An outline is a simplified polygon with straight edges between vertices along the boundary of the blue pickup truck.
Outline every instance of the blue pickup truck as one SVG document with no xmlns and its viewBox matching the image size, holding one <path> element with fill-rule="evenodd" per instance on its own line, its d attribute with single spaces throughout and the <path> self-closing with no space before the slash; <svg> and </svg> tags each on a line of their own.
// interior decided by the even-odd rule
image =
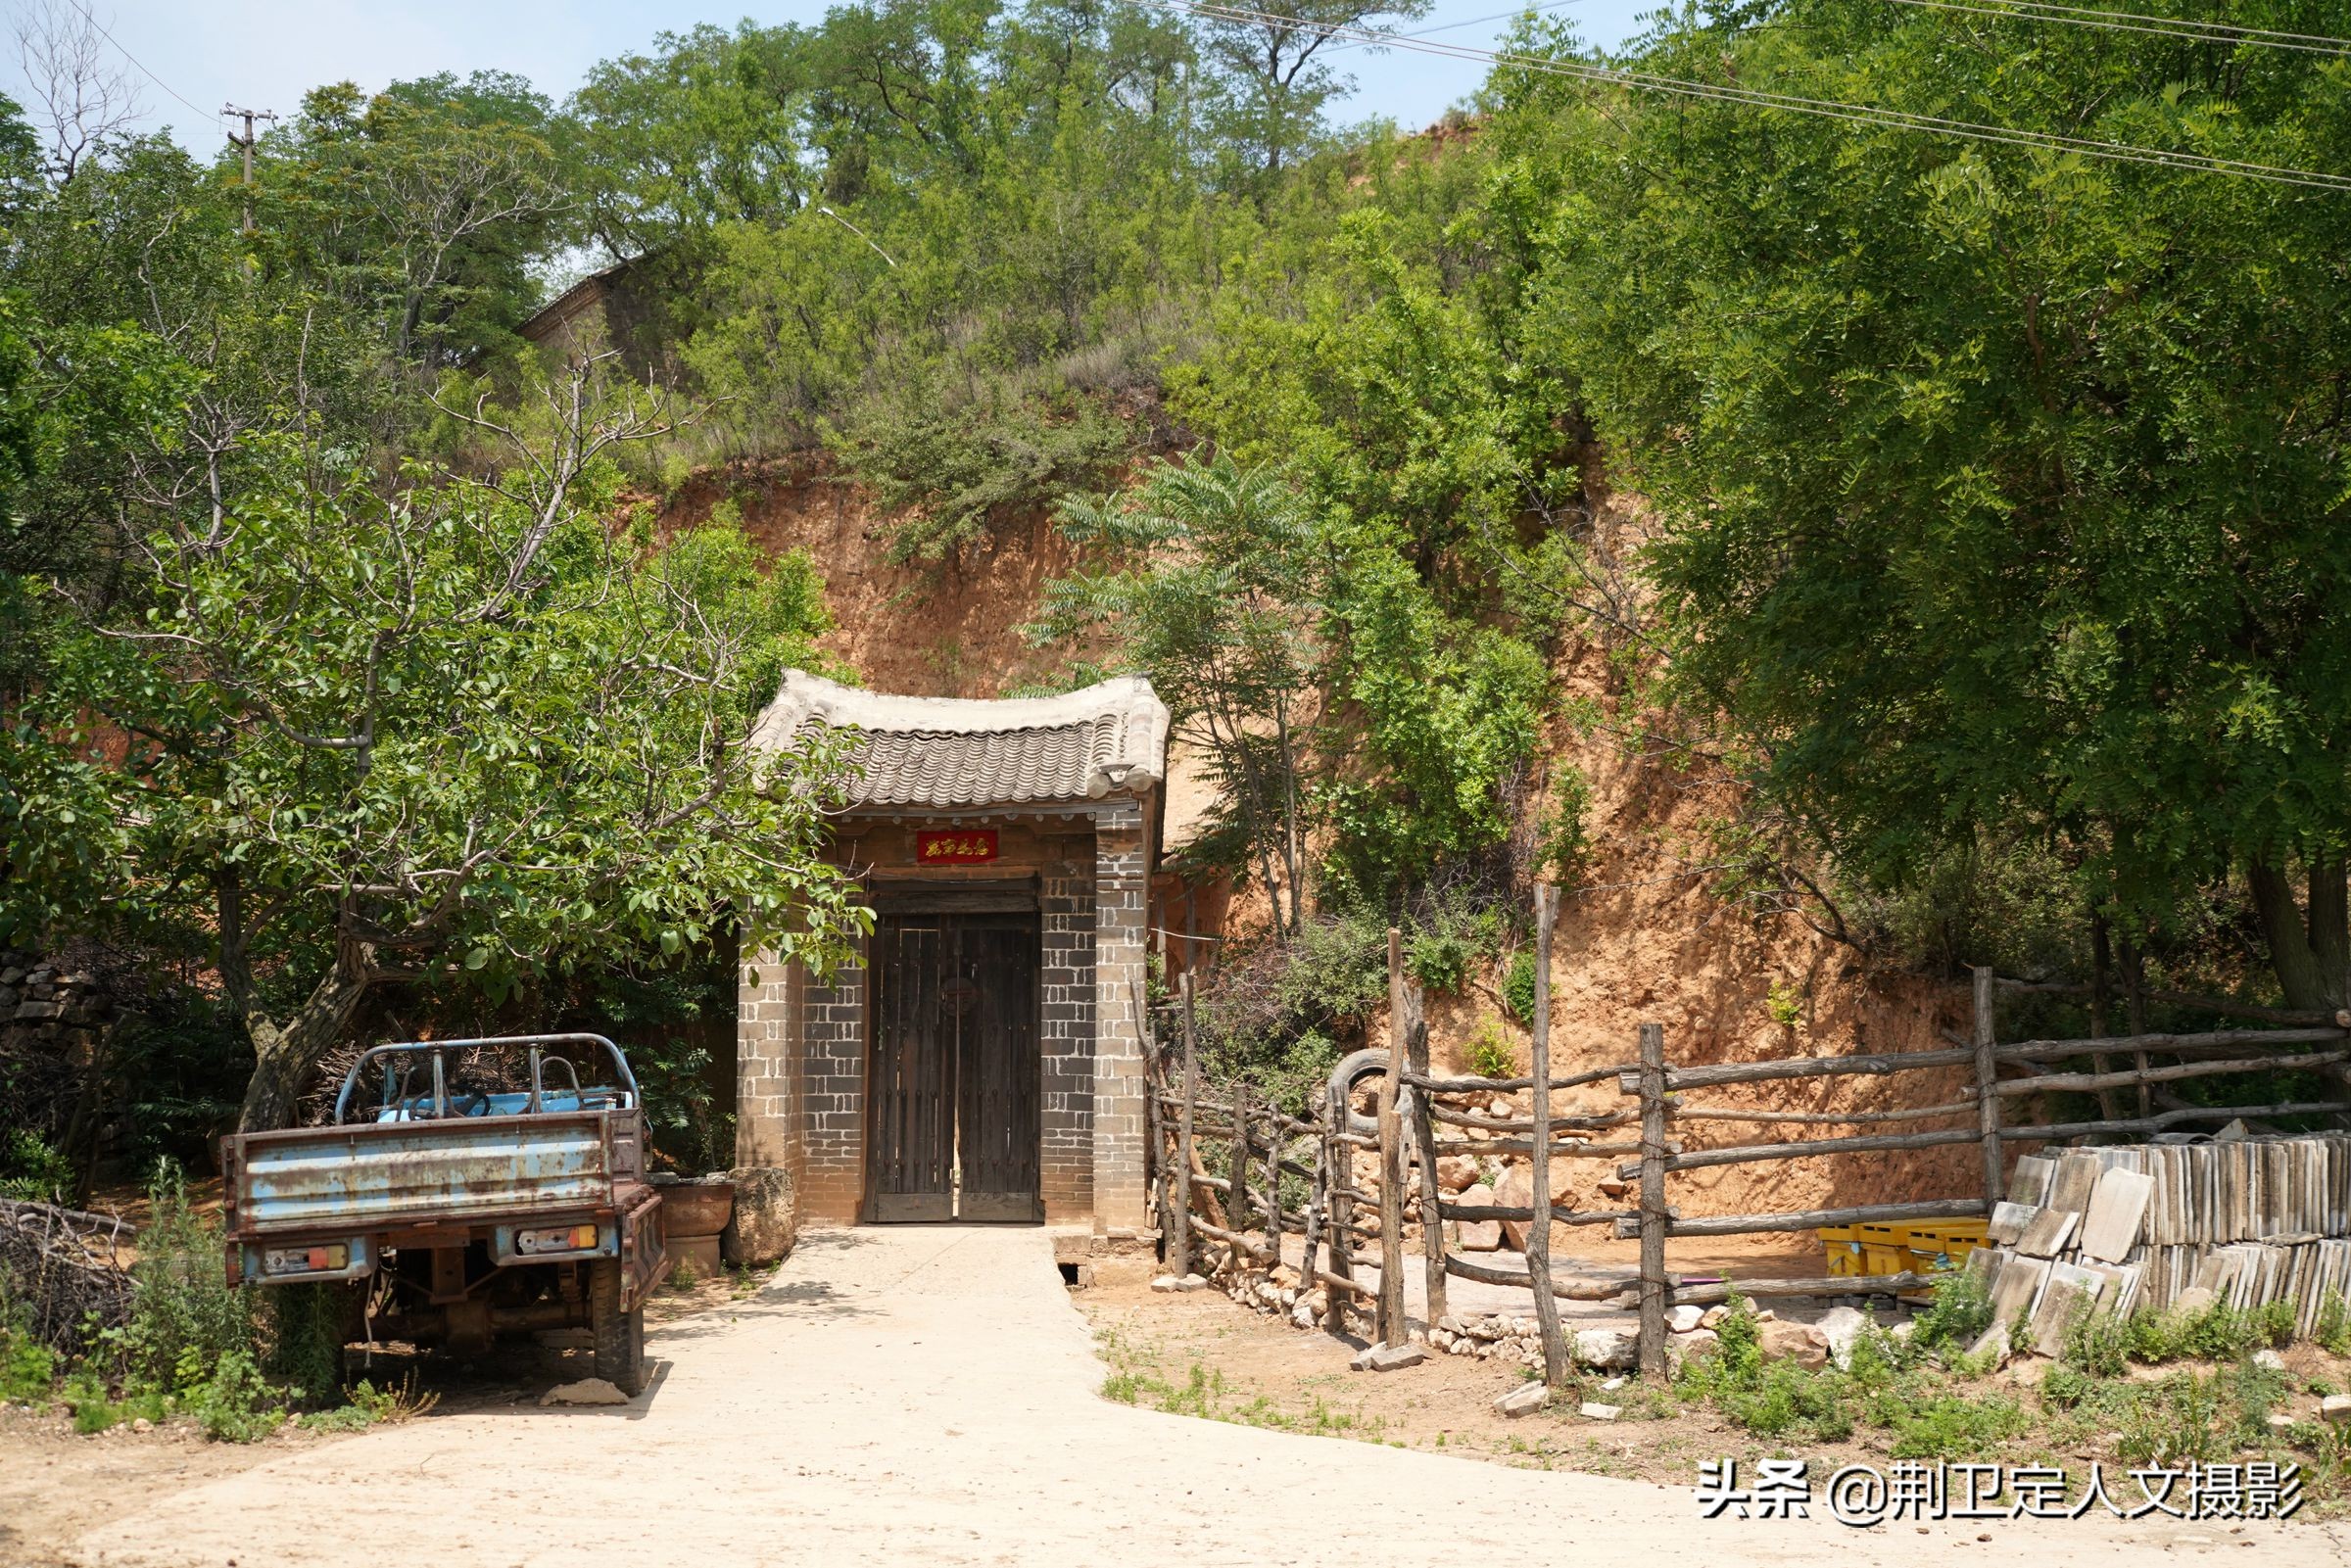
<svg viewBox="0 0 2351 1568">
<path fill-rule="evenodd" d="M 501 1333 L 585 1327 L 593 1333 L 597 1373 L 633 1397 L 646 1385 L 643 1305 L 666 1267 L 661 1193 L 647 1180 L 643 1112 L 637 1083 L 619 1047 L 600 1034 L 557 1034 L 377 1045 L 362 1054 L 345 1077 L 330 1124 L 228 1136 L 220 1145 L 226 1206 L 226 1265 L 229 1282 L 340 1286 L 351 1340 L 400 1340 L 476 1354 Z M 361 1094 L 371 1074 L 381 1078 L 378 1093 Z"/>
</svg>

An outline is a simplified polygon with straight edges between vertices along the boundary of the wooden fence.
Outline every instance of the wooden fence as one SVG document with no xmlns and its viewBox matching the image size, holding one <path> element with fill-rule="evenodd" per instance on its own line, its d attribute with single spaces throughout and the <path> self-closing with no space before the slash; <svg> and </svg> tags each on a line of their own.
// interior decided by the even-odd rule
<svg viewBox="0 0 2351 1568">
<path fill-rule="evenodd" d="M 1171 1268 L 1190 1272 L 1202 1236 L 1266 1268 L 1283 1262 L 1283 1236 L 1300 1238 L 1303 1285 L 1329 1293 L 1324 1327 L 1344 1335 L 1358 1315 L 1371 1341 L 1404 1345 L 1407 1215 L 1419 1221 L 1428 1324 L 1447 1316 L 1450 1278 L 1524 1288 L 1533 1295 L 1547 1379 L 1558 1385 L 1571 1369 L 1557 1301 L 1631 1301 L 1638 1308 L 1638 1365 L 1646 1378 L 1665 1374 L 1668 1310 L 1725 1300 L 1728 1284 L 1683 1282 L 1666 1261 L 1670 1242 L 1866 1223 L 1983 1217 L 2001 1200 L 2010 1147 L 2149 1134 L 2185 1123 L 2351 1112 L 2345 1098 L 2210 1108 L 2182 1101 L 2161 1086 L 2213 1075 L 2325 1068 L 2351 1084 L 2351 1032 L 2334 1025 L 1999 1042 L 1994 1022 L 1999 990 L 2044 990 L 1974 971 L 1972 1036 L 1943 1049 L 1678 1067 L 1667 1063 L 1661 1025 L 1640 1025 L 1636 1060 L 1562 1075 L 1551 1072 L 1549 972 L 1556 895 L 1549 886 L 1536 889 L 1534 1003 L 1528 1075 L 1514 1078 L 1433 1075 L 1421 997 L 1404 973 L 1399 932 L 1389 932 L 1391 1051 L 1401 1044 L 1404 1069 L 1382 1073 L 1370 1134 L 1335 1088 L 1308 1118 L 1286 1115 L 1244 1083 L 1202 1088 L 1189 974 L 1179 983 L 1173 1053 L 1154 1069 L 1149 1137 L 1158 1168 L 1158 1203 Z M 1685 1217 L 1668 1199 L 1667 1180 L 1679 1172 L 1745 1164 L 1924 1151 L 1972 1144 L 1981 1150 L 1981 1192 L 1964 1197 L 1804 1211 Z M 1955 1100 L 1879 1111 L 1757 1110 L 1690 1098 L 1722 1087 L 1957 1070 L 1973 1078 Z M 1531 1195 L 1523 1205 L 1467 1204 L 1440 1189 L 1438 1161 L 1452 1155 L 1527 1157 Z M 1563 1278 L 1552 1270 L 1552 1225 L 1602 1225 L 1641 1244 L 1634 1273 Z M 1632 1208 L 1578 1212 L 1552 1202 L 1552 1161 L 1606 1161 L 1617 1182 L 1638 1182 Z M 1930 1274 L 1741 1278 L 1737 1290 L 1753 1298 L 1915 1292 L 1932 1284 Z M 1852 1127 L 1914 1122 L 1950 1126 L 1691 1148 L 1674 1130 L 1707 1123 Z M 1470 1260 L 1446 1245 L 1445 1222 L 1501 1221 L 1525 1228 L 1524 1271 Z M 2021 1117 L 2021 1103 L 2061 1093 L 2100 1096 L 2099 1117 L 2054 1124 Z M 1602 1114 L 1554 1112 L 1553 1094 L 1611 1080 L 1628 1103 Z M 1528 1114 L 1500 1117 L 1461 1101 L 1527 1093 Z M 1356 1150 L 1377 1152 L 1377 1192 L 1356 1186 Z M 2120 1089 L 2136 1090 L 2140 1115 L 2106 1115 Z M 1224 1151 L 1221 1175 L 1202 1161 L 1202 1139 Z M 2231 1005 L 2169 995 L 2163 1001 L 2243 1013 Z M 1378 1261 L 1375 1287 L 1357 1271 L 1365 1251 Z M 1284 1204 L 1283 1176 L 1304 1199 Z M 2050 1067 L 2082 1059 L 2087 1071 Z"/>
</svg>

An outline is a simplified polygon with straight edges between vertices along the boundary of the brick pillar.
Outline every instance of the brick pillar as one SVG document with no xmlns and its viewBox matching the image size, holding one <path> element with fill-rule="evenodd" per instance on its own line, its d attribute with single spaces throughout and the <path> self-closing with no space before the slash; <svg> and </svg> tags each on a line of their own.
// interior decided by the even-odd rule
<svg viewBox="0 0 2351 1568">
<path fill-rule="evenodd" d="M 798 1177 L 803 1154 L 793 1069 L 796 1046 L 795 993 L 805 982 L 801 973 L 769 949 L 746 958 L 739 976 L 737 1166 L 786 1167 Z"/>
<path fill-rule="evenodd" d="M 1093 1202 L 1098 1228 L 1132 1231 L 1143 1228 L 1147 1219 L 1146 1192 L 1143 1025 L 1148 872 L 1143 820 L 1139 805 L 1128 801 L 1106 806 L 1096 819 L 1094 979 L 1095 998 L 1093 1149 Z"/>
<path fill-rule="evenodd" d="M 841 1222 L 855 1221 L 863 1199 L 866 1062 L 867 938 L 858 938 L 853 956 L 835 971 L 826 984 L 803 981 L 800 991 L 797 1089 L 805 1156 L 801 1184 L 804 1210 L 812 1217 Z"/>
<path fill-rule="evenodd" d="M 1041 1053 L 1040 1183 L 1046 1221 L 1056 1223 L 1081 1222 L 1092 1216 L 1095 1103 L 1094 1030 L 1095 1017 L 1095 852 L 1092 834 L 1056 838 L 1048 844 L 1041 875 Z"/>
</svg>

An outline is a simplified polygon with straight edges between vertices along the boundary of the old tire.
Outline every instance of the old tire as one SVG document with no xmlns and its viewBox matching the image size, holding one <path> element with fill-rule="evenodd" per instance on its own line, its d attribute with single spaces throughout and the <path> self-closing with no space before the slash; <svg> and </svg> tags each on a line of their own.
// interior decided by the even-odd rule
<svg viewBox="0 0 2351 1568">
<path fill-rule="evenodd" d="M 618 1259 L 601 1259 L 590 1264 L 589 1306 L 595 1352 L 595 1373 L 632 1398 L 642 1392 L 648 1378 L 644 1344 L 644 1319 L 642 1307 L 624 1312 L 620 1307 L 624 1298 L 622 1264 Z"/>
</svg>

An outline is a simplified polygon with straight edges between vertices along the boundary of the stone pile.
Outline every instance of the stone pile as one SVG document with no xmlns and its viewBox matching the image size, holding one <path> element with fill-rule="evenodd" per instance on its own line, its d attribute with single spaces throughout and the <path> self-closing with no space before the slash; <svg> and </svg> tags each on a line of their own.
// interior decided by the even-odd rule
<svg viewBox="0 0 2351 1568">
<path fill-rule="evenodd" d="M 2351 1137 L 2337 1132 L 2258 1139 L 2228 1128 L 2215 1140 L 2106 1147 L 2018 1160 L 2006 1202 L 1996 1205 L 1988 1225 L 1988 1245 L 1969 1258 L 1991 1289 L 1995 1322 L 1979 1348 L 2056 1355 L 2071 1325 L 2094 1309 L 2124 1314 L 2139 1307 L 2194 1309 L 2223 1299 L 2241 1308 L 2288 1299 L 2298 1303 L 2300 1335 L 2309 1336 L 2329 1295 L 2351 1295 Z M 2028 1313 L 2029 1343 L 2009 1345 L 2007 1324 Z"/>
<path fill-rule="evenodd" d="M 77 1069 L 86 1069 L 94 1058 L 101 1035 L 113 1016 L 112 1003 L 94 975 L 26 955 L 0 955 L 0 1053 L 24 1056 L 37 1055 L 61 1060 Z"/>
</svg>

